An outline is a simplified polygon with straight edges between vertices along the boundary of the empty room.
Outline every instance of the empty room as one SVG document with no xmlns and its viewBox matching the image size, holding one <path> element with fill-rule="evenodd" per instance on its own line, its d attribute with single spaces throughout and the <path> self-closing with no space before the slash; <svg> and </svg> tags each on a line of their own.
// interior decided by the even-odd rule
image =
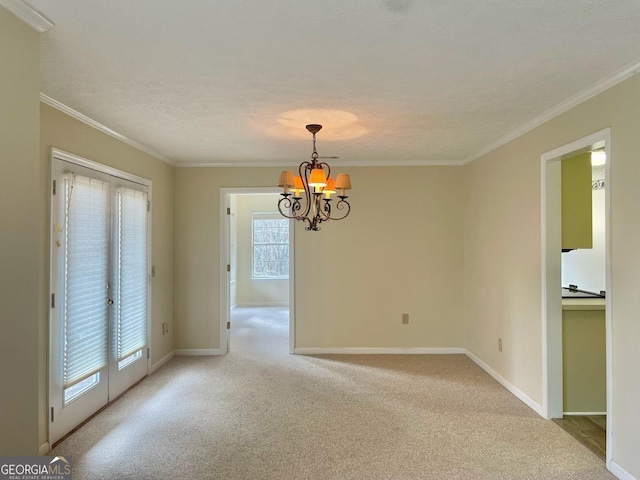
<svg viewBox="0 0 640 480">
<path fill-rule="evenodd" d="M 53 475 L 77 479 L 290 479 L 640 479 L 640 256 L 636 250 L 640 231 L 640 43 L 637 2 L 443 2 L 416 0 L 262 2 L 150 1 L 115 2 L 0 0 L 0 158 L 6 176 L 1 190 L 0 477 Z"/>
</svg>

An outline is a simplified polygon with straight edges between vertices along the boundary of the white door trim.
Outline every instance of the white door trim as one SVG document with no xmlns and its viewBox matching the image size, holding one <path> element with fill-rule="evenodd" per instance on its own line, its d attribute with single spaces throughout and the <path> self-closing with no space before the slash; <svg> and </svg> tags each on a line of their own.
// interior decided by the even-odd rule
<svg viewBox="0 0 640 480">
<path fill-rule="evenodd" d="M 116 177 L 146 186 L 151 190 L 152 184 L 151 180 L 105 165 L 52 147 L 50 157 L 54 158 L 85 167 Z"/>
<path fill-rule="evenodd" d="M 230 247 L 228 243 L 229 235 L 229 223 L 227 219 L 227 210 L 230 206 L 230 194 L 266 194 L 281 193 L 281 188 L 275 187 L 231 187 L 220 189 L 220 237 L 219 241 L 220 249 L 220 339 L 219 350 L 223 353 L 228 353 L 228 330 L 226 326 L 230 318 L 230 294 L 228 273 L 226 267 L 230 261 Z M 294 252 L 295 248 L 293 221 L 290 219 L 289 239 L 289 353 L 295 353 L 295 307 L 294 303 L 295 295 L 295 267 L 294 262 L 295 256 Z"/>
<path fill-rule="evenodd" d="M 613 374 L 612 357 L 613 353 L 612 334 L 612 309 L 613 297 L 611 276 L 611 189 L 610 177 L 612 158 L 611 129 L 607 128 L 568 144 L 547 152 L 541 156 L 541 247 L 542 343 L 543 414 L 547 419 L 561 417 L 563 412 L 562 381 L 562 327 L 561 304 L 561 293 L 558 276 L 561 271 L 561 234 L 560 227 L 561 217 L 559 199 L 559 160 L 564 156 L 576 151 L 588 149 L 595 144 L 604 143 L 607 160 L 605 167 L 605 231 L 605 267 L 607 300 L 605 305 L 606 325 L 606 388 L 607 392 L 606 465 L 610 469 L 614 447 L 613 440 Z"/>
</svg>

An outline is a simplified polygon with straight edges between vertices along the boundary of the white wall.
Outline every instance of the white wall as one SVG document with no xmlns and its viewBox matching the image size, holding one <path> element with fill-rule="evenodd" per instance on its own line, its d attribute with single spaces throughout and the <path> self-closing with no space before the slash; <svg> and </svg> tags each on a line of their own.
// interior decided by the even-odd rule
<svg viewBox="0 0 640 480">
<path fill-rule="evenodd" d="M 464 279 L 463 295 L 466 333 L 465 347 L 536 402 L 541 403 L 542 364 L 541 319 L 540 172 L 540 159 L 531 145 L 507 145 L 465 166 Z M 498 351 L 498 338 L 502 339 L 502 352 Z"/>
<path fill-rule="evenodd" d="M 593 249 L 580 249 L 562 253 L 562 285 L 566 287 L 571 284 L 577 285 L 579 289 L 594 292 L 606 291 L 605 260 L 605 188 L 593 190 L 592 203 Z M 594 168 L 593 180 L 604 178 L 604 167 Z"/>
<path fill-rule="evenodd" d="M 274 168 L 176 168 L 175 199 L 175 299 L 176 349 L 220 349 L 220 267 L 220 189 L 226 187 L 252 187 L 273 186 L 277 180 L 280 170 Z"/>
<path fill-rule="evenodd" d="M 45 244 L 44 216 L 39 193 L 45 181 L 39 162 L 39 67 L 40 57 L 39 34 L 0 6 L 0 159 L 3 180 L 0 192 L 0 383 L 0 455 L 38 455 L 38 408 L 39 380 L 38 361 L 44 352 L 38 350 L 39 327 L 46 311 L 43 283 L 44 260 L 41 254 Z"/>
<path fill-rule="evenodd" d="M 237 199 L 235 212 L 237 227 L 237 240 L 236 302 L 238 306 L 253 306 L 286 305 L 289 301 L 289 279 L 254 279 L 252 275 L 252 213 L 260 213 L 277 212 L 277 202 L 282 197 L 278 194 L 239 194 L 230 196 Z"/>
<path fill-rule="evenodd" d="M 541 155 L 610 126 L 611 132 L 610 177 L 607 184 L 611 198 L 611 248 L 612 290 L 607 293 L 612 312 L 613 372 L 613 445 L 613 462 L 640 479 L 640 458 L 637 454 L 640 426 L 638 403 L 640 396 L 640 320 L 640 258 L 637 240 L 640 236 L 640 187 L 640 167 L 638 161 L 640 147 L 640 77 L 635 75 L 471 163 L 465 167 L 465 295 L 466 345 L 468 349 L 536 402 L 542 402 L 541 219 Z M 497 339 L 504 337 L 504 352 L 497 352 Z"/>
<path fill-rule="evenodd" d="M 78 121 L 59 111 L 40 103 L 40 38 L 36 32 L 0 6 L 0 156 L 6 181 L 0 190 L 2 217 L 0 241 L 0 300 L 3 330 L 0 336 L 0 380 L 3 390 L 0 401 L 0 455 L 35 455 L 47 440 L 48 412 L 48 342 L 49 256 L 48 251 L 50 172 L 49 150 L 52 146 L 153 180 L 152 235 L 153 264 L 157 267 L 152 289 L 152 362 L 156 362 L 173 349 L 173 258 L 174 254 L 173 187 L 174 168 Z M 161 323 L 169 323 L 169 335 L 161 335 Z"/>
<path fill-rule="evenodd" d="M 352 178 L 352 213 L 347 219 L 322 225 L 321 232 L 309 232 L 298 222 L 295 228 L 295 291 L 296 347 L 461 347 L 463 343 L 462 302 L 462 167 L 353 167 L 345 170 Z M 176 173 L 176 320 L 178 327 L 176 349 L 219 348 L 219 201 L 221 187 L 274 186 L 281 168 L 177 168 Z M 401 313 L 410 313 L 410 323 L 402 326 Z"/>
<path fill-rule="evenodd" d="M 174 349 L 174 250 L 174 167 L 163 162 L 83 123 L 45 104 L 41 104 L 40 115 L 40 168 L 45 181 L 39 199 L 44 218 L 42 228 L 48 232 L 50 151 L 52 146 L 83 157 L 151 180 L 152 184 L 152 253 L 151 261 L 155 269 L 155 276 L 152 280 L 151 297 L 151 361 L 152 365 L 159 361 Z M 45 315 L 41 323 L 40 356 L 41 395 L 40 400 L 40 445 L 47 440 L 47 371 L 48 319 Z M 48 270 L 49 260 L 49 248 L 47 244 L 40 254 L 44 259 L 47 271 L 42 280 L 47 292 L 49 288 Z M 162 333 L 162 323 L 168 324 L 169 331 L 166 335 Z"/>
</svg>

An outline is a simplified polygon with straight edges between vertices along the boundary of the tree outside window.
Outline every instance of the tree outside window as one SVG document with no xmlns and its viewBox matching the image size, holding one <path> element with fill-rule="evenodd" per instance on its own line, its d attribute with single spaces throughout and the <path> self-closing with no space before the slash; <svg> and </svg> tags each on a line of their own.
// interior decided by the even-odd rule
<svg viewBox="0 0 640 480">
<path fill-rule="evenodd" d="M 289 221 L 276 213 L 253 213 L 252 221 L 253 233 L 253 279 L 289 279 Z"/>
</svg>

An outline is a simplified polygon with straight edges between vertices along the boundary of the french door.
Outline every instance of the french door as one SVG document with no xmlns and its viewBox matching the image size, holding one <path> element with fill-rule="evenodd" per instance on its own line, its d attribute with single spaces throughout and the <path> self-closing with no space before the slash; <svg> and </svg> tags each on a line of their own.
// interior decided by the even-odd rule
<svg viewBox="0 0 640 480">
<path fill-rule="evenodd" d="M 147 333 L 149 314 L 149 273 L 148 182 L 97 164 L 55 151 L 52 160 L 51 235 L 50 400 L 49 434 L 51 445 L 147 374 Z"/>
</svg>

